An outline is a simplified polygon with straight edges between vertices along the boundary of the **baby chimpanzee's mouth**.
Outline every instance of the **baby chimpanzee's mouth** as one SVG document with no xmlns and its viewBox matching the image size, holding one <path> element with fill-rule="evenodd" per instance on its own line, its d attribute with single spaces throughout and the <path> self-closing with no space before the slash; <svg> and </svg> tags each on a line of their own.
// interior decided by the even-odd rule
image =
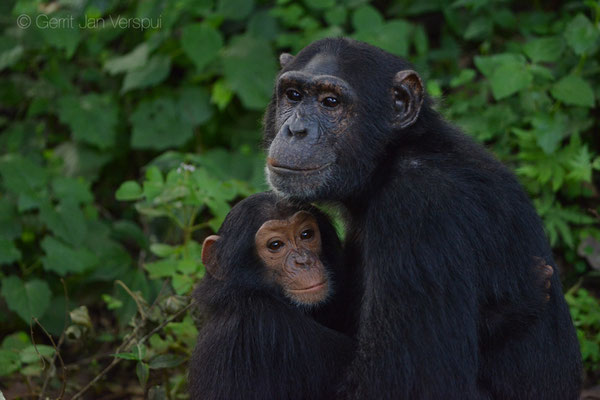
<svg viewBox="0 0 600 400">
<path fill-rule="evenodd" d="M 289 291 L 296 293 L 308 293 L 312 292 L 317 291 L 323 288 L 323 287 L 326 283 L 326 281 L 322 281 L 322 282 L 316 284 L 305 288 L 299 289 L 289 289 Z"/>
</svg>

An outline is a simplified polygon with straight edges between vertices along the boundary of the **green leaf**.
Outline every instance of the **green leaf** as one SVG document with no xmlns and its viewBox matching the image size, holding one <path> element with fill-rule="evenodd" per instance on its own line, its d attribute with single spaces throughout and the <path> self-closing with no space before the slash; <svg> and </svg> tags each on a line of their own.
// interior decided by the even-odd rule
<svg viewBox="0 0 600 400">
<path fill-rule="evenodd" d="M 356 31 L 371 31 L 384 24 L 384 20 L 380 13 L 373 7 L 369 5 L 364 5 L 357 9 L 354 13 L 352 17 L 352 22 L 353 26 Z"/>
<path fill-rule="evenodd" d="M 140 149 L 150 149 L 163 150 L 167 148 L 181 146 L 193 136 L 193 125 L 181 111 L 180 104 L 169 98 L 161 97 L 150 101 L 144 100 L 132 114 L 130 120 L 133 126 L 133 131 L 131 141 L 132 148 Z"/>
<path fill-rule="evenodd" d="M 46 254 L 42 259 L 43 265 L 45 270 L 54 272 L 61 276 L 65 276 L 71 273 L 82 273 L 94 267 L 98 263 L 98 259 L 96 255 L 87 249 L 83 248 L 73 248 L 50 236 L 43 238 L 41 245 Z"/>
<path fill-rule="evenodd" d="M 217 13 L 221 15 L 227 19 L 240 20 L 245 18 L 249 16 L 252 11 L 254 7 L 254 0 L 218 0 L 217 7 Z"/>
<path fill-rule="evenodd" d="M 171 60 L 169 57 L 160 55 L 153 55 L 142 67 L 130 70 L 126 75 L 122 85 L 121 93 L 124 93 L 133 89 L 137 89 L 149 87 L 156 85 L 166 79 L 169 74 L 171 66 Z"/>
<path fill-rule="evenodd" d="M 175 354 L 160 354 L 153 358 L 149 363 L 149 367 L 152 369 L 157 369 L 172 368 L 182 364 L 186 361 L 186 358 Z"/>
<path fill-rule="evenodd" d="M 185 274 L 189 274 L 193 273 L 197 271 L 199 266 L 200 266 L 200 259 L 197 261 L 190 259 L 183 259 L 178 261 L 177 270 Z"/>
<path fill-rule="evenodd" d="M 192 125 L 194 126 L 199 125 L 209 120 L 213 114 L 213 108 L 210 104 L 210 95 L 206 89 L 198 87 L 186 87 L 180 91 L 178 101 L 180 109 L 184 119 Z"/>
<path fill-rule="evenodd" d="M 591 155 L 586 145 L 579 147 L 579 150 L 570 161 L 569 164 L 571 168 L 567 176 L 570 179 L 580 182 L 591 182 L 592 176 L 592 166 Z"/>
<path fill-rule="evenodd" d="M 0 240 L 11 240 L 16 238 L 20 236 L 22 232 L 21 220 L 17 216 L 15 206 L 8 198 L 4 197 L 0 199 Z"/>
<path fill-rule="evenodd" d="M 199 72 L 212 61 L 216 59 L 219 52 L 223 45 L 223 39 L 221 33 L 206 23 L 198 23 L 184 26 L 182 29 L 181 40 L 181 45 L 184 52 L 194 63 Z"/>
<path fill-rule="evenodd" d="M 52 190 L 58 199 L 73 201 L 79 203 L 91 203 L 94 199 L 89 187 L 89 182 L 82 179 L 71 178 L 62 176 L 57 176 L 52 181 Z"/>
<path fill-rule="evenodd" d="M 187 293 L 192 289 L 194 284 L 194 280 L 190 276 L 181 274 L 176 272 L 172 277 L 172 285 L 174 290 L 177 295 L 183 295 Z"/>
<path fill-rule="evenodd" d="M 356 33 L 353 37 L 354 39 L 364 41 L 379 47 L 387 51 L 400 56 L 407 56 L 408 52 L 412 27 L 408 22 L 398 19 L 379 24 L 372 24 L 376 19 L 375 14 L 369 11 L 362 15 L 355 13 L 354 20 L 359 27 Z M 364 9 L 370 10 L 370 7 Z"/>
<path fill-rule="evenodd" d="M 145 387 L 147 383 L 149 376 L 149 368 L 148 364 L 142 361 L 138 361 L 137 365 L 136 366 L 136 374 L 140 383 L 142 387 Z"/>
<path fill-rule="evenodd" d="M 559 145 L 564 138 L 569 135 L 568 123 L 569 123 L 568 117 L 565 114 L 558 112 L 554 114 L 550 114 L 543 112 L 532 117 L 532 124 L 534 128 L 534 134 L 537 143 L 546 154 L 552 154 L 557 150 Z"/>
<path fill-rule="evenodd" d="M 493 26 L 492 21 L 488 16 L 483 16 L 474 19 L 470 22 L 465 31 L 463 37 L 467 40 L 481 40 L 486 38 L 490 36 L 493 31 Z"/>
<path fill-rule="evenodd" d="M 450 86 L 453 87 L 457 87 L 465 84 L 470 82 L 475 78 L 476 74 L 476 72 L 472 69 L 466 68 L 461 70 L 459 74 L 459 75 L 454 77 L 450 82 Z"/>
<path fill-rule="evenodd" d="M 429 48 L 429 42 L 427 34 L 425 30 L 422 25 L 416 25 L 414 33 L 414 44 L 416 52 L 420 55 L 424 55 L 428 52 Z"/>
<path fill-rule="evenodd" d="M 212 88 L 211 99 L 211 103 L 216 104 L 219 110 L 224 110 L 230 102 L 233 96 L 233 91 L 229 88 L 224 79 L 219 79 L 221 80 L 216 81 Z"/>
<path fill-rule="evenodd" d="M 75 51 L 81 38 L 81 34 L 78 21 L 73 18 L 73 14 L 66 12 L 59 12 L 44 16 L 47 18 L 35 19 L 35 25 L 38 29 L 40 37 L 48 44 L 56 48 L 65 50 L 67 58 L 71 58 Z M 53 21 L 61 21 L 55 26 L 49 25 Z"/>
<path fill-rule="evenodd" d="M 27 201 L 35 202 L 37 203 L 40 196 L 39 191 L 46 185 L 47 179 L 47 174 L 45 170 L 28 159 L 18 155 L 8 155 L 0 158 L 0 174 L 3 180 L 3 186 L 9 191 L 20 196 L 20 203 L 22 198 Z"/>
<path fill-rule="evenodd" d="M 336 3 L 335 0 L 304 0 L 304 2 L 309 8 L 317 10 L 320 10 L 332 8 Z"/>
<path fill-rule="evenodd" d="M 269 9 L 265 9 L 252 14 L 247 26 L 247 31 L 250 35 L 267 40 L 275 40 L 279 32 L 277 19 L 272 15 Z"/>
<path fill-rule="evenodd" d="M 131 353 L 118 353 L 113 355 L 117 358 L 128 360 L 138 360 L 138 356 L 137 353 L 129 352 Z"/>
<path fill-rule="evenodd" d="M 0 349 L 0 376 L 6 376 L 11 374 L 21 368 L 20 358 L 18 353 L 10 349 Z M 4 399 L 1 395 L 0 399 Z"/>
<path fill-rule="evenodd" d="M 592 49 L 595 45 L 600 35 L 597 28 L 592 24 L 586 16 L 580 13 L 570 21 L 565 30 L 564 35 L 568 44 L 578 56 Z"/>
<path fill-rule="evenodd" d="M 15 39 L 5 36 L 0 36 L 0 71 L 8 67 L 10 67 L 20 60 L 24 52 L 24 47 L 18 43 Z"/>
<path fill-rule="evenodd" d="M 173 254 L 177 252 L 178 248 L 178 247 L 165 244 L 161 243 L 155 243 L 150 246 L 150 251 L 154 254 L 160 257 L 166 257 Z"/>
<path fill-rule="evenodd" d="M 539 38 L 528 41 L 524 46 L 524 53 L 534 62 L 553 62 L 559 60 L 564 49 L 564 40 L 560 37 L 547 37 L 545 38 Z"/>
<path fill-rule="evenodd" d="M 22 363 L 30 363 L 39 362 L 41 357 L 45 358 L 46 360 L 50 360 L 53 355 L 55 351 L 53 347 L 48 345 L 36 344 L 38 345 L 31 345 L 26 347 L 20 351 L 20 358 Z"/>
<path fill-rule="evenodd" d="M 175 260 L 165 259 L 166 260 L 155 261 L 157 262 L 146 263 L 144 266 L 149 273 L 152 279 L 166 277 L 170 277 L 174 275 L 176 271 L 177 267 L 177 263 Z"/>
<path fill-rule="evenodd" d="M 72 96 L 66 96 L 59 99 L 58 104 L 58 112 L 61 122 L 69 125 L 75 139 L 82 142 L 94 145 L 101 149 L 105 149 L 113 146 L 116 138 L 116 127 L 118 120 L 118 108 L 111 96 L 91 93 L 80 97 Z"/>
<path fill-rule="evenodd" d="M 86 238 L 87 230 L 86 220 L 82 211 L 78 205 L 71 200 L 62 201 L 55 209 L 50 203 L 43 203 L 40 208 L 40 220 L 57 236 L 76 247 L 81 245 Z"/>
<path fill-rule="evenodd" d="M 116 199 L 120 201 L 127 201 L 136 200 L 142 197 L 142 189 L 138 183 L 134 181 L 126 181 L 120 185 L 115 194 Z"/>
<path fill-rule="evenodd" d="M 146 180 L 151 182 L 164 183 L 164 179 L 161 170 L 156 166 L 151 166 L 146 170 L 145 177 Z"/>
<path fill-rule="evenodd" d="M 592 88 L 587 81 L 576 75 L 567 75 L 554 84 L 551 90 L 552 96 L 566 104 L 591 108 L 594 107 L 595 102 L 594 93 Z"/>
<path fill-rule="evenodd" d="M 102 300 L 106 303 L 107 309 L 112 310 L 118 309 L 122 307 L 123 306 L 123 302 L 107 294 L 102 294 Z"/>
<path fill-rule="evenodd" d="M 529 86 L 532 80 L 532 76 L 530 72 L 518 63 L 509 62 L 511 63 L 504 63 L 494 70 L 490 78 L 490 82 L 493 96 L 497 100 L 505 98 Z"/>
<path fill-rule="evenodd" d="M 4 264 L 8 264 L 12 263 L 21 259 L 21 254 L 20 250 L 16 247 L 14 242 L 11 240 L 0 239 L 0 265 Z"/>
<path fill-rule="evenodd" d="M 149 43 L 145 42 L 136 47 L 136 48 L 129 53 L 122 56 L 112 58 L 106 61 L 104 65 L 104 69 L 113 75 L 124 72 L 126 72 L 143 67 L 147 62 L 150 51 Z"/>
<path fill-rule="evenodd" d="M 33 279 L 25 283 L 19 278 L 15 276 L 9 276 L 2 279 L 2 285 L 1 292 L 9 309 L 18 314 L 26 323 L 30 323 L 31 317 L 39 318 L 44 315 L 50 303 L 51 297 L 51 292 L 48 284 L 44 281 L 37 279 Z"/>
<path fill-rule="evenodd" d="M 239 97 L 246 108 L 262 111 L 270 100 L 277 69 L 277 63 L 270 46 L 267 42 L 259 40 L 249 36 L 239 36 L 232 39 L 231 44 L 224 53 L 223 58 L 224 74 L 228 84 Z"/>
<path fill-rule="evenodd" d="M 476 66 L 484 76 L 490 78 L 494 72 L 497 68 L 503 65 L 510 64 L 517 64 L 523 66 L 525 65 L 525 59 L 522 55 L 518 54 L 510 53 L 502 53 L 489 56 L 474 56 L 474 62 Z"/>
</svg>

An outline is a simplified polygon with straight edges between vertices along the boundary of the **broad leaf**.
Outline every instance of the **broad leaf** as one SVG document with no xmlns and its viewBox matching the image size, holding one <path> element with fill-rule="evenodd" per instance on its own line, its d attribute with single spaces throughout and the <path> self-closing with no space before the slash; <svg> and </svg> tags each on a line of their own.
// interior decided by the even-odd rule
<svg viewBox="0 0 600 400">
<path fill-rule="evenodd" d="M 162 150 L 167 148 L 180 146 L 193 136 L 193 125 L 181 111 L 179 104 L 169 98 L 163 97 L 148 101 L 143 101 L 133 113 L 130 118 L 133 128 L 131 143 L 132 147 L 140 149 L 153 149 Z"/>
<path fill-rule="evenodd" d="M 115 194 L 116 199 L 121 201 L 125 201 L 136 200 L 142 197 L 142 190 L 140 186 L 137 182 L 133 181 L 127 181 L 123 182 L 117 190 Z"/>
<path fill-rule="evenodd" d="M 21 259 L 21 254 L 20 250 L 16 247 L 14 242 L 12 240 L 0 239 L 0 265 L 5 264 L 9 264 L 13 262 L 17 261 Z"/>
<path fill-rule="evenodd" d="M 73 248 L 50 236 L 48 236 L 42 241 L 41 245 L 46 254 L 42 259 L 45 270 L 54 272 L 61 276 L 65 276 L 71 273 L 81 273 L 86 271 L 97 265 L 98 259 L 96 255 L 90 251 L 84 248 Z"/>
<path fill-rule="evenodd" d="M 245 107 L 262 111 L 270 99 L 277 70 L 277 63 L 271 48 L 267 42 L 258 40 L 249 36 L 238 36 L 232 40 L 223 56 L 224 72 L 228 84 L 240 98 Z"/>
<path fill-rule="evenodd" d="M 182 30 L 181 39 L 181 45 L 183 50 L 186 54 L 194 63 L 199 71 L 201 70 L 212 61 L 215 60 L 219 52 L 223 45 L 223 38 L 219 31 L 207 24 L 194 24 L 185 26 Z"/>
<path fill-rule="evenodd" d="M 171 61 L 170 57 L 159 55 L 155 55 L 148 60 L 144 65 L 138 68 L 128 71 L 123 82 L 121 93 L 124 93 L 133 89 L 138 89 L 153 86 L 163 81 L 169 74 L 171 66 Z"/>
<path fill-rule="evenodd" d="M 118 120 L 118 108 L 111 96 L 107 95 L 93 94 L 89 94 L 80 97 L 74 96 L 68 96 L 60 98 L 58 104 L 58 113 L 61 121 L 70 126 L 74 138 L 82 142 L 94 145 L 101 149 L 105 149 L 113 146 L 116 138 L 116 127 Z"/>
<path fill-rule="evenodd" d="M 150 47 L 147 42 L 145 42 L 137 46 L 137 47 L 129 53 L 122 56 L 115 57 L 110 59 L 105 62 L 104 67 L 110 74 L 116 74 L 129 71 L 143 67 L 147 62 L 150 51 Z"/>
<path fill-rule="evenodd" d="M 221 15 L 227 19 L 240 20 L 246 18 L 252 11 L 254 7 L 254 0 L 218 0 L 217 7 L 217 13 Z"/>
<path fill-rule="evenodd" d="M 529 86 L 532 80 L 532 75 L 528 70 L 518 63 L 510 62 L 501 65 L 495 69 L 490 78 L 490 82 L 492 89 L 492 93 L 495 99 L 499 100 L 509 96 Z"/>
<path fill-rule="evenodd" d="M 73 200 L 65 200 L 56 207 L 54 207 L 49 203 L 43 203 L 40 208 L 40 220 L 57 236 L 76 247 L 80 246 L 86 237 L 87 231 L 86 221 L 83 213 L 80 207 Z"/>
<path fill-rule="evenodd" d="M 594 93 L 592 88 L 587 81 L 576 75 L 567 75 L 560 80 L 552 87 L 551 92 L 553 97 L 567 104 L 585 107 L 594 107 L 595 102 Z"/>
<path fill-rule="evenodd" d="M 50 288 L 46 282 L 38 279 L 34 279 L 27 282 L 22 281 L 19 277 L 13 276 L 9 276 L 2 279 L 1 293 L 4 298 L 9 309 L 18 314 L 26 323 L 30 323 L 32 317 L 40 318 L 45 312 L 50 304 L 51 294 Z"/>
<path fill-rule="evenodd" d="M 582 14 L 579 14 L 573 18 L 567 26 L 564 35 L 568 44 L 576 54 L 580 55 L 593 48 L 600 35 L 597 28 L 592 24 L 586 16 Z"/>
<path fill-rule="evenodd" d="M 524 49 L 525 54 L 534 62 L 554 62 L 560 58 L 564 49 L 564 40 L 560 37 L 549 37 L 545 38 L 541 38 L 530 40 L 525 44 Z"/>
</svg>

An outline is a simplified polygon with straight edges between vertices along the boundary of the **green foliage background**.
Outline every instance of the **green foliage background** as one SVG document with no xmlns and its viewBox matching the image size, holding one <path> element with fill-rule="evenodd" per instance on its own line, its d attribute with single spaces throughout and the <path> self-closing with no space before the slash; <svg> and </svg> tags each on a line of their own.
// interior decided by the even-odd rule
<svg viewBox="0 0 600 400">
<path fill-rule="evenodd" d="M 517 173 L 542 217 L 560 267 L 582 348 L 589 383 L 597 382 L 600 363 L 600 231 L 599 222 L 600 144 L 598 102 L 600 95 L 600 1 L 526 2 L 503 0 L 340 1 L 166 0 L 123 1 L 107 0 L 10 0 L 0 3 L 0 388 L 9 399 L 42 392 L 76 394 L 96 375 L 109 376 L 114 384 L 107 388 L 101 379 L 91 391 L 117 391 L 140 397 L 146 391 L 157 398 L 178 398 L 185 394 L 184 362 L 193 346 L 196 332 L 192 318 L 185 313 L 186 296 L 203 273 L 199 241 L 217 228 L 235 200 L 264 188 L 261 120 L 278 69 L 277 56 L 282 50 L 294 53 L 317 38 L 345 35 L 374 44 L 414 62 L 443 113 L 479 140 Z M 101 372 L 109 362 L 124 359 L 110 371 Z M 51 363 L 44 370 L 40 357 Z"/>
</svg>

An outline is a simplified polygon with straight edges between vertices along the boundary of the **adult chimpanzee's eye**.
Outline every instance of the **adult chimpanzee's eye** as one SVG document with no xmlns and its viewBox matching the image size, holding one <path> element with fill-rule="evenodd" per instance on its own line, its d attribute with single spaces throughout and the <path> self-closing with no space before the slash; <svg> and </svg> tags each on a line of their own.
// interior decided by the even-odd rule
<svg viewBox="0 0 600 400">
<path fill-rule="evenodd" d="M 290 89 L 286 91 L 286 95 L 289 100 L 292 101 L 297 102 L 301 100 L 302 100 L 302 94 L 296 90 L 294 89 Z"/>
<path fill-rule="evenodd" d="M 282 241 L 276 240 L 273 241 L 268 243 L 267 245 L 268 249 L 272 251 L 276 251 L 280 250 L 283 245 L 284 245 Z"/>
<path fill-rule="evenodd" d="M 330 108 L 334 108 L 335 107 L 339 104 L 338 99 L 334 97 L 329 96 L 324 99 L 323 99 L 321 103 L 326 107 Z"/>
<path fill-rule="evenodd" d="M 300 236 L 302 240 L 306 240 L 310 239 L 314 236 L 314 232 L 312 229 L 308 229 L 304 231 L 303 231 Z"/>
</svg>

